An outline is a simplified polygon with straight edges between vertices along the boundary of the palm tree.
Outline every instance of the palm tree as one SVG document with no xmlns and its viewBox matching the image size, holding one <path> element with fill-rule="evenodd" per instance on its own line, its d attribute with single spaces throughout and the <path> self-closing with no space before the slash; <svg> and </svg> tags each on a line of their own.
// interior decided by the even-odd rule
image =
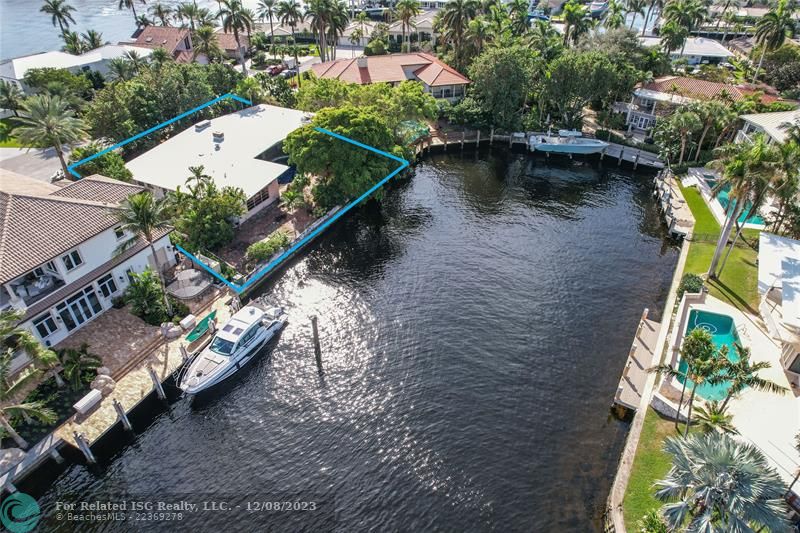
<svg viewBox="0 0 800 533">
<path fill-rule="evenodd" d="M 351 32 L 349 40 L 352 46 L 351 53 L 352 51 L 352 57 L 355 57 L 355 47 L 359 45 L 364 37 L 365 37 L 363 32 L 360 27 L 355 27 Z"/>
<path fill-rule="evenodd" d="M 182 22 L 185 20 L 188 21 L 189 28 L 191 32 L 194 32 L 196 27 L 196 23 L 200 18 L 204 9 L 197 6 L 197 4 L 192 2 L 184 2 L 179 4 L 174 13 L 176 17 Z"/>
<path fill-rule="evenodd" d="M 528 16 L 529 4 L 528 0 L 511 0 L 508 5 L 508 13 L 511 19 L 511 31 L 513 35 L 518 36 L 524 35 L 530 29 L 530 24 Z"/>
<path fill-rule="evenodd" d="M 248 34 L 252 29 L 254 22 L 250 11 L 244 8 L 240 0 L 221 0 L 221 6 L 218 16 L 222 21 L 222 25 L 225 32 L 232 32 L 237 46 L 237 51 L 244 76 L 247 76 L 247 72 L 244 54 L 242 51 L 240 36 L 240 32 L 246 31 Z"/>
<path fill-rule="evenodd" d="M 149 18 L 148 18 L 146 14 L 141 14 L 136 17 L 136 20 L 137 28 L 140 28 L 154 25 L 154 22 Z"/>
<path fill-rule="evenodd" d="M 297 0 L 281 0 L 277 6 L 276 14 L 282 24 L 290 26 L 292 30 L 292 43 L 296 42 L 295 34 L 297 26 L 306 18 Z M 294 51 L 295 66 L 298 70 L 298 87 L 300 86 L 302 77 L 299 72 L 299 63 L 297 49 L 295 46 Z"/>
<path fill-rule="evenodd" d="M 321 62 L 328 60 L 328 47 L 327 43 L 328 33 L 328 29 L 333 13 L 333 3 L 329 0 L 309 0 L 306 16 L 309 20 L 316 38 Z"/>
<path fill-rule="evenodd" d="M 131 62 L 121 57 L 109 59 L 108 65 L 109 77 L 114 81 L 125 81 L 131 79 L 134 75 L 133 66 Z"/>
<path fill-rule="evenodd" d="M 412 26 L 412 20 L 421 13 L 420 4 L 418 0 L 399 0 L 395 5 L 395 10 L 396 16 L 401 23 L 402 34 L 401 43 L 401 52 L 403 44 L 406 40 L 406 31 L 409 30 L 408 42 L 406 51 L 411 52 L 411 41 L 410 30 Z"/>
<path fill-rule="evenodd" d="M 165 285 L 155 248 L 153 244 L 159 233 L 169 228 L 168 208 L 164 199 L 155 199 L 151 193 L 146 191 L 128 197 L 116 213 L 122 231 L 133 234 L 134 236 L 120 244 L 115 251 L 115 255 L 119 255 L 134 246 L 141 237 L 150 248 L 160 284 L 166 309 L 169 316 L 173 315 L 172 307 L 166 292 Z"/>
<path fill-rule="evenodd" d="M 75 143 L 86 137 L 86 126 L 83 120 L 76 117 L 74 110 L 70 108 L 67 101 L 58 96 L 54 96 L 45 93 L 31 96 L 22 103 L 20 117 L 16 120 L 21 124 L 13 129 L 13 133 L 22 141 L 31 146 L 53 146 L 59 158 L 65 177 L 69 175 L 64 154 L 65 145 Z"/>
<path fill-rule="evenodd" d="M 87 32 L 81 35 L 86 49 L 91 50 L 101 47 L 105 44 L 102 37 L 101 33 L 94 30 L 88 30 Z"/>
<path fill-rule="evenodd" d="M 74 55 L 80 55 L 86 51 L 86 44 L 81 39 L 78 33 L 67 30 L 61 35 L 65 43 L 61 50 Z"/>
<path fill-rule="evenodd" d="M 538 52 L 545 62 L 549 62 L 560 54 L 562 49 L 561 37 L 549 22 L 541 20 L 535 20 L 525 39 L 528 45 Z"/>
<path fill-rule="evenodd" d="M 727 361 L 724 370 L 717 381 L 725 381 L 730 383 L 727 395 L 720 409 L 724 410 L 732 398 L 747 388 L 784 395 L 788 389 L 769 380 L 758 376 L 757 372 L 771 368 L 771 363 L 764 361 L 750 363 L 751 353 L 750 348 L 744 347 L 741 343 L 737 342 L 733 345 L 740 359 L 736 361 Z"/>
<path fill-rule="evenodd" d="M 625 20 L 623 6 L 615 0 L 610 0 L 605 18 L 603 23 L 606 29 L 610 30 L 619 28 L 624 26 Z"/>
<path fill-rule="evenodd" d="M 71 13 L 75 11 L 75 8 L 66 3 L 66 0 L 45 0 L 44 4 L 40 9 L 41 12 L 51 15 L 51 18 L 53 26 L 59 26 L 62 36 L 67 28 L 68 29 L 70 23 L 75 24 L 75 21 Z"/>
<path fill-rule="evenodd" d="M 683 162 L 689 137 L 701 127 L 701 119 L 691 110 L 687 110 L 676 113 L 671 119 L 670 122 L 674 128 L 680 139 L 680 152 L 678 165 L 681 165 Z"/>
<path fill-rule="evenodd" d="M 60 351 L 58 355 L 64 370 L 64 374 L 71 386 L 73 390 L 80 390 L 82 383 L 82 379 L 84 371 L 97 369 L 102 365 L 102 361 L 99 356 L 89 353 L 89 344 L 83 343 L 78 349 L 68 348 Z"/>
<path fill-rule="evenodd" d="M 275 45 L 273 21 L 277 15 L 276 4 L 277 6 L 277 0 L 259 0 L 257 10 L 257 14 L 260 20 L 268 19 L 270 27 L 270 50 Z"/>
<path fill-rule="evenodd" d="M 626 15 L 632 15 L 630 23 L 630 30 L 633 30 L 633 26 L 637 15 L 644 15 L 646 5 L 645 0 L 626 0 Z"/>
<path fill-rule="evenodd" d="M 669 437 L 663 449 L 672 457 L 672 466 L 666 477 L 656 483 L 657 490 L 655 496 L 666 503 L 661 510 L 670 531 L 783 531 L 789 529 L 785 516 L 786 510 L 782 498 L 785 486 L 777 472 L 770 466 L 761 451 L 751 444 L 737 441 L 726 434 L 694 434 L 686 438 Z"/>
<path fill-rule="evenodd" d="M 692 379 L 694 386 L 690 402 L 690 416 L 694 394 L 697 383 L 694 379 L 697 375 L 702 373 L 708 362 L 715 359 L 716 348 L 710 333 L 702 328 L 695 328 L 684 338 L 680 352 L 681 358 L 686 364 L 686 369 L 682 372 L 679 367 L 674 367 L 670 364 L 663 364 L 650 368 L 647 372 L 655 372 L 661 375 L 666 375 L 681 382 L 682 386 L 678 410 L 682 408 L 688 379 Z M 687 431 L 691 421 L 689 415 L 687 419 Z M 675 425 L 677 431 L 679 421 L 676 416 Z"/>
<path fill-rule="evenodd" d="M 18 110 L 21 108 L 24 95 L 18 85 L 12 82 L 7 82 L 0 79 L 0 108 L 8 110 L 13 112 L 15 116 L 19 116 Z"/>
<path fill-rule="evenodd" d="M 162 26 L 170 26 L 169 22 L 170 18 L 173 14 L 173 10 L 170 6 L 166 6 L 158 2 L 151 6 L 149 10 L 151 15 L 156 19 L 160 21 Z"/>
<path fill-rule="evenodd" d="M 564 19 L 564 30 L 563 45 L 566 46 L 570 41 L 577 42 L 577 37 L 575 34 L 581 31 L 582 26 L 585 26 L 585 20 L 588 14 L 586 7 L 580 4 L 575 0 L 570 0 L 565 5 L 562 12 Z"/>
<path fill-rule="evenodd" d="M 689 33 L 687 29 L 674 21 L 667 21 L 660 30 L 659 34 L 661 38 L 661 44 L 667 56 L 670 56 L 671 52 L 679 48 L 683 48 L 688 37 Z"/>
<path fill-rule="evenodd" d="M 702 433 L 706 433 L 719 432 L 733 434 L 737 434 L 738 430 L 732 425 L 732 415 L 728 414 L 724 405 L 720 406 L 719 401 L 708 401 L 705 406 L 698 406 L 696 409 L 695 424 Z"/>
<path fill-rule="evenodd" d="M 149 24 L 140 24 L 140 21 L 136 14 L 135 5 L 136 0 L 119 0 L 118 5 L 118 10 L 126 9 L 130 9 L 137 24 L 137 26 L 147 25 Z M 146 0 L 141 0 L 141 4 L 144 5 Z"/>
<path fill-rule="evenodd" d="M 641 36 L 644 37 L 646 33 L 648 23 L 650 19 L 653 9 L 658 8 L 660 12 L 663 8 L 663 0 L 650 0 L 644 19 L 642 29 Z"/>
<path fill-rule="evenodd" d="M 690 106 L 692 110 L 698 117 L 702 126 L 702 131 L 697 146 L 695 161 L 699 161 L 703 143 L 710 129 L 717 124 L 717 119 L 724 111 L 727 106 L 716 100 L 702 101 Z"/>
<path fill-rule="evenodd" d="M 703 21 L 708 17 L 708 6 L 701 0 L 670 0 L 664 5 L 663 17 L 668 21 L 675 22 L 678 26 L 683 27 L 688 35 Z M 683 54 L 685 46 L 685 39 L 680 53 Z"/>
<path fill-rule="evenodd" d="M 757 79 L 766 51 L 776 49 L 782 46 L 788 36 L 790 37 L 794 35 L 795 27 L 794 15 L 797 10 L 797 6 L 796 2 L 787 0 L 779 0 L 774 8 L 762 17 L 756 25 L 755 38 L 757 43 L 762 49 L 758 65 L 753 78 L 753 83 L 756 83 Z"/>
<path fill-rule="evenodd" d="M 125 60 L 129 61 L 135 74 L 140 73 L 142 69 L 146 64 L 146 60 L 140 53 L 135 50 L 126 50 L 122 56 Z"/>
<path fill-rule="evenodd" d="M 152 51 L 149 57 L 150 62 L 158 68 L 161 68 L 164 64 L 172 61 L 173 59 L 167 50 L 161 47 L 159 47 Z"/>
<path fill-rule="evenodd" d="M 205 25 L 200 27 L 192 34 L 193 54 L 193 59 L 201 54 L 206 56 L 210 62 L 223 57 L 223 52 L 218 42 L 215 30 L 212 26 Z"/>
<path fill-rule="evenodd" d="M 441 13 L 441 19 L 443 26 L 443 35 L 446 40 L 453 43 L 455 64 L 457 70 L 463 69 L 465 65 L 464 48 L 464 37 L 470 22 L 477 14 L 479 6 L 478 0 L 452 0 L 446 3 Z"/>
</svg>

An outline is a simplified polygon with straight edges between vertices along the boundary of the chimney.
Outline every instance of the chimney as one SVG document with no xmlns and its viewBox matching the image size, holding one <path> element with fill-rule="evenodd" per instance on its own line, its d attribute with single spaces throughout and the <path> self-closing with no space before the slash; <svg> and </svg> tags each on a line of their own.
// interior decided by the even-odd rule
<svg viewBox="0 0 800 533">
<path fill-rule="evenodd" d="M 359 56 L 357 59 L 357 64 L 358 68 L 367 68 L 368 60 L 369 59 L 365 56 Z"/>
</svg>

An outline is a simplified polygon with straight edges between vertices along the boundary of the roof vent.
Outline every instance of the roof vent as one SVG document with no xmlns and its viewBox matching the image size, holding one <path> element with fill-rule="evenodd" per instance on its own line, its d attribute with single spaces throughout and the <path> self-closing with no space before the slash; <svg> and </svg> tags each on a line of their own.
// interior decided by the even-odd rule
<svg viewBox="0 0 800 533">
<path fill-rule="evenodd" d="M 224 141 L 224 132 L 220 131 L 216 131 L 212 133 L 212 138 L 214 143 L 219 143 Z"/>
<path fill-rule="evenodd" d="M 195 124 L 195 131 L 199 132 L 202 131 L 207 128 L 211 126 L 211 121 L 209 120 L 204 120 Z"/>
<path fill-rule="evenodd" d="M 357 64 L 358 68 L 367 68 L 368 64 L 368 58 L 365 56 L 361 56 L 357 58 Z"/>
<path fill-rule="evenodd" d="M 148 43 L 152 42 L 153 38 L 151 36 L 147 36 L 149 37 L 146 37 L 145 41 Z"/>
</svg>

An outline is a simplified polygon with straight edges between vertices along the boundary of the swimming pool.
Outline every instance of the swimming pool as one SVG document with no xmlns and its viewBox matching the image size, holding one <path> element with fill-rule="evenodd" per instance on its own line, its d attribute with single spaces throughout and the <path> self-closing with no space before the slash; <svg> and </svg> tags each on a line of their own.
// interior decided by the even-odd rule
<svg viewBox="0 0 800 533">
<path fill-rule="evenodd" d="M 746 217 L 747 213 L 752 206 L 751 202 L 746 202 L 744 211 L 743 211 L 739 218 L 739 223 L 747 223 L 764 225 L 764 219 L 757 213 L 748 218 Z M 721 188 L 716 197 L 726 214 L 730 203 L 729 197 L 730 185 L 726 185 Z M 712 190 L 717 185 L 718 180 L 715 176 L 708 174 L 704 174 L 704 179 Z"/>
<path fill-rule="evenodd" d="M 723 346 L 728 346 L 728 359 L 733 362 L 738 361 L 739 357 L 734 347 L 735 343 L 739 341 L 733 318 L 729 316 L 700 310 L 691 310 L 685 334 L 689 333 L 696 328 L 703 328 L 710 332 L 714 343 L 718 350 Z M 726 381 L 715 385 L 704 383 L 699 385 L 696 393 L 707 400 L 723 400 L 726 396 L 731 383 Z M 688 365 L 682 358 L 679 365 L 679 371 L 685 374 Z M 690 379 L 686 381 L 687 397 L 694 384 Z M 679 377 L 678 381 L 682 384 L 684 378 Z"/>
</svg>

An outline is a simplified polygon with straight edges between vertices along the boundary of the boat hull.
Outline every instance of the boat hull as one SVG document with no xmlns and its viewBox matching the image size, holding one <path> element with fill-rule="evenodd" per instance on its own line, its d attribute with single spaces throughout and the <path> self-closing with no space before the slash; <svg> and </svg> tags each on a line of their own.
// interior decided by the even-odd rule
<svg viewBox="0 0 800 533">
<path fill-rule="evenodd" d="M 562 144 L 548 143 L 532 143 L 533 149 L 537 151 L 557 153 L 574 154 L 591 154 L 598 153 L 605 149 L 609 144 L 599 141 L 596 143 L 566 143 Z"/>
</svg>

